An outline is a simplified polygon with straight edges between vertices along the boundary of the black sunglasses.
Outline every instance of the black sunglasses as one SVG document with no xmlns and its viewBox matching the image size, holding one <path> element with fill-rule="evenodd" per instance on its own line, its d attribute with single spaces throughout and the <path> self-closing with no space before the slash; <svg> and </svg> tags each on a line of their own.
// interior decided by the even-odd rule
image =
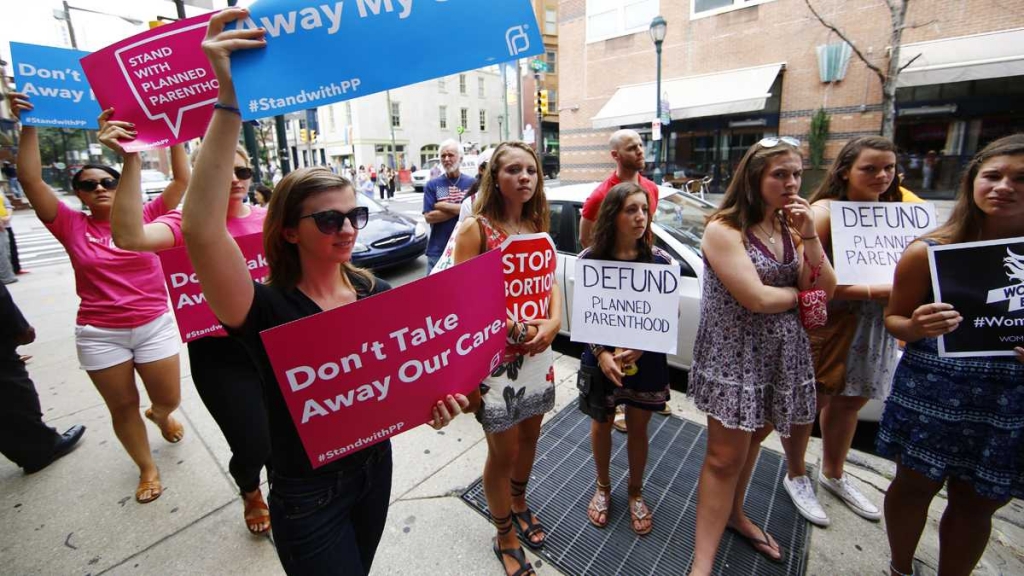
<svg viewBox="0 0 1024 576">
<path fill-rule="evenodd" d="M 101 184 L 105 190 L 114 190 L 118 187 L 119 180 L 116 178 L 107 177 L 100 180 L 79 180 L 74 186 L 76 190 L 87 192 L 94 192 Z"/>
<path fill-rule="evenodd" d="M 246 167 L 234 167 L 234 173 L 235 177 L 239 180 L 244 180 L 251 179 L 253 175 L 253 169 Z"/>
<path fill-rule="evenodd" d="M 368 207 L 357 207 L 346 213 L 335 210 L 327 210 L 310 214 L 299 218 L 299 219 L 312 218 L 320 232 L 326 235 L 331 235 L 336 233 L 343 228 L 346 217 L 355 229 L 361 229 L 365 227 L 368 222 L 369 211 Z"/>
</svg>

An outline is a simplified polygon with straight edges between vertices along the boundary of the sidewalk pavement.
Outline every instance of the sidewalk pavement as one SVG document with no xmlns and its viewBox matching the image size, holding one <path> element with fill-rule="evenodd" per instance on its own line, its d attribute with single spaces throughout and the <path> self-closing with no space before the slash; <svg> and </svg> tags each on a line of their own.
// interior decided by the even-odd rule
<svg viewBox="0 0 1024 576">
<path fill-rule="evenodd" d="M 132 499 L 137 481 L 134 467 L 111 431 L 109 413 L 85 373 L 78 369 L 72 335 L 77 304 L 70 265 L 39 268 L 10 287 L 14 298 L 37 331 L 39 340 L 21 350 L 34 356 L 28 367 L 39 393 L 46 421 L 62 431 L 77 423 L 89 426 L 80 448 L 43 471 L 27 477 L 10 462 L 0 459 L 0 573 L 23 575 L 173 574 L 278 575 L 282 573 L 270 538 L 249 536 L 242 521 L 242 506 L 227 470 L 229 448 L 195 392 L 182 349 L 182 405 L 177 415 L 187 430 L 181 444 L 169 445 L 149 426 L 150 441 L 166 490 L 160 499 L 142 506 Z M 463 416 L 441 432 L 422 426 L 394 439 L 395 470 L 389 519 L 373 568 L 373 574 L 498 575 L 502 573 L 490 549 L 491 525 L 459 499 L 459 494 L 481 474 L 487 448 L 479 424 L 470 416 Z M 833 523 L 828 529 L 813 529 L 807 575 L 886 575 L 888 549 L 883 524 L 861 520 L 823 489 L 818 494 Z M 1016 500 L 999 513 L 979 575 L 1024 575 L 1024 504 Z M 851 454 L 848 473 L 871 500 L 880 504 L 894 467 L 888 461 L 857 452 Z M 935 574 L 938 521 L 945 504 L 942 494 L 934 502 L 918 554 L 925 567 L 918 574 Z M 556 355 L 557 411 L 575 398 L 576 357 Z M 676 414 L 703 423 L 704 418 L 681 392 L 671 400 Z M 807 458 L 814 465 L 820 460 L 820 441 L 812 439 Z M 540 576 L 561 573 L 532 556 Z M 767 448 L 782 451 L 776 434 L 765 443 Z"/>
</svg>

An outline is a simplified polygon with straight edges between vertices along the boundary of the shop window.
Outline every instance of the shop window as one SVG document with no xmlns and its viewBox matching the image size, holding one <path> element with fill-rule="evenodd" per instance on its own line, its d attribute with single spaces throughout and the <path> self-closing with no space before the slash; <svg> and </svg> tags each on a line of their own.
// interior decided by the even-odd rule
<svg viewBox="0 0 1024 576">
<path fill-rule="evenodd" d="M 651 20 L 658 14 L 659 6 L 658 0 L 586 0 L 586 34 L 587 42 L 594 42 L 645 31 L 649 28 Z"/>
</svg>

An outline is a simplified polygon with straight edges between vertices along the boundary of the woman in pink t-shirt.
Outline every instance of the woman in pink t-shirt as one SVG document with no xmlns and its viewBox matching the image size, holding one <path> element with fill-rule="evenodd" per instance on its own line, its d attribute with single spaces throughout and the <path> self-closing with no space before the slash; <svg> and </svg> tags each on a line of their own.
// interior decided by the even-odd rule
<svg viewBox="0 0 1024 576">
<path fill-rule="evenodd" d="M 232 453 L 228 468 L 243 498 L 243 517 L 249 531 L 257 536 L 270 530 L 270 513 L 259 488 L 261 471 L 270 459 L 270 438 L 259 373 L 241 343 L 230 337 L 208 336 L 187 342 L 189 363 L 193 382 L 203 402 L 223 433 Z M 129 123 L 112 120 L 103 125 L 99 134 L 100 141 L 123 158 L 123 184 L 113 206 L 113 240 L 119 248 L 141 252 L 155 252 L 183 245 L 180 211 L 175 210 L 147 223 L 141 201 L 140 184 L 141 161 L 138 154 L 125 152 L 121 143 L 134 139 Z M 244 204 L 253 176 L 248 155 L 243 147 L 236 147 L 231 182 L 225 193 L 228 197 L 227 226 L 229 232 L 234 238 L 262 232 L 266 208 Z"/>
<path fill-rule="evenodd" d="M 167 294 L 157 256 L 130 252 L 116 248 L 111 238 L 110 217 L 121 174 L 107 165 L 86 165 L 72 177 L 72 186 L 89 215 L 65 205 L 43 180 L 37 130 L 31 126 L 22 126 L 17 166 L 26 195 L 41 221 L 65 247 L 75 273 L 76 291 L 81 301 L 75 327 L 76 346 L 80 363 L 110 409 L 115 434 L 139 469 L 140 476 L 135 495 L 137 502 L 148 503 L 162 494 L 159 474 L 150 450 L 146 428 L 139 412 L 140 400 L 134 373 L 138 372 L 153 404 L 144 414 L 158 426 L 165 440 L 178 443 L 184 434 L 183 426 L 170 415 L 180 403 L 179 337 L 167 304 Z M 152 221 L 178 204 L 188 184 L 189 169 L 183 147 L 172 147 L 173 181 L 159 197 L 144 207 L 145 220 Z M 12 92 L 8 97 L 15 115 L 33 108 L 26 95 Z M 108 110 L 101 117 L 101 122 L 113 112 Z"/>
</svg>

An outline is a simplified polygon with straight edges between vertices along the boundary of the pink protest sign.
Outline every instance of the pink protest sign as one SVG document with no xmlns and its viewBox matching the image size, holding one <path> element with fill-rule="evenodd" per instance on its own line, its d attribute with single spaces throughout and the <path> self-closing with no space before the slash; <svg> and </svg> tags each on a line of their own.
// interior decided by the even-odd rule
<svg viewBox="0 0 1024 576">
<path fill-rule="evenodd" d="M 555 247 L 549 235 L 544 233 L 510 236 L 501 246 L 507 310 L 507 317 L 519 321 L 550 318 L 549 310 L 551 291 L 555 281 L 555 274 L 557 267 L 557 257 Z"/>
<path fill-rule="evenodd" d="M 206 302 L 185 247 L 180 247 L 162 251 L 158 253 L 164 273 L 167 286 L 182 341 L 186 343 L 207 336 L 227 336 L 226 332 Z M 268 265 L 263 253 L 262 233 L 255 233 L 234 238 L 245 258 L 251 275 L 256 281 L 263 281 L 268 274 Z"/>
<path fill-rule="evenodd" d="M 121 41 L 81 59 L 82 67 L 102 108 L 114 107 L 114 119 L 135 123 L 138 134 L 136 139 L 124 145 L 125 150 L 131 152 L 169 146 L 202 136 L 213 113 L 212 105 L 216 101 L 218 84 L 201 47 L 212 12 L 152 29 Z"/>
<path fill-rule="evenodd" d="M 499 363 L 506 340 L 505 304 L 499 253 L 492 251 L 450 269 L 357 302 L 264 331 L 260 333 L 278 383 L 312 466 L 316 468 L 430 421 L 432 407 L 448 394 L 471 392 Z"/>
</svg>

